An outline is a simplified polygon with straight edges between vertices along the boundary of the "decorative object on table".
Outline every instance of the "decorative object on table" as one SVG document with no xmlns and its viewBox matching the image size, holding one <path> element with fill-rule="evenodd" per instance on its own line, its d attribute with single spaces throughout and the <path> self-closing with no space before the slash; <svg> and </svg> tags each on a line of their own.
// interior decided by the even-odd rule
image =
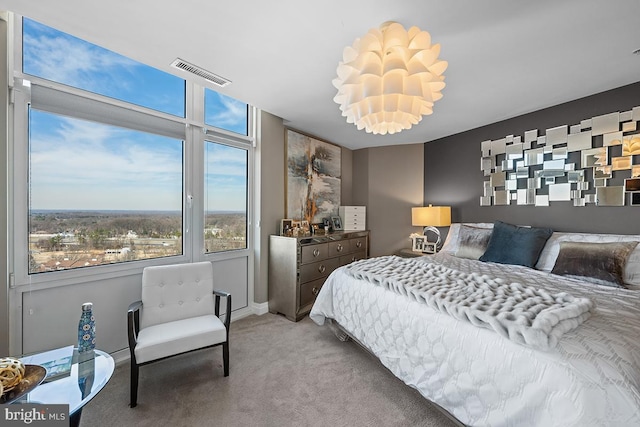
<svg viewBox="0 0 640 427">
<path fill-rule="evenodd" d="M 322 223 L 315 223 L 310 225 L 312 235 L 320 235 L 324 234 L 324 228 Z"/>
<path fill-rule="evenodd" d="M 361 231 L 366 230 L 366 206 L 339 206 L 339 215 L 342 220 L 343 229 L 351 231 Z"/>
<path fill-rule="evenodd" d="M 47 374 L 44 380 L 46 383 L 70 375 L 71 368 L 73 361 L 74 348 L 73 344 L 68 346 L 30 355 L 23 356 L 21 359 L 25 364 L 30 364 L 42 366 L 46 369 Z"/>
<path fill-rule="evenodd" d="M 82 394 L 83 399 L 90 395 L 95 377 L 95 353 L 91 351 L 82 354 L 81 356 L 79 353 L 79 357 L 85 355 L 89 355 L 92 357 L 87 357 L 83 360 L 79 360 L 78 367 L 78 386 Z"/>
<path fill-rule="evenodd" d="M 426 239 L 422 252 L 427 253 L 435 253 L 440 249 L 441 237 L 439 229 L 436 227 L 443 227 L 451 225 L 451 208 L 448 206 L 432 206 L 431 204 L 427 207 L 412 207 L 412 226 L 424 226 L 423 233 L 426 236 L 429 231 L 435 235 L 435 240 Z"/>
<path fill-rule="evenodd" d="M 291 235 L 292 225 L 292 220 L 290 219 L 282 219 L 280 220 L 279 231 L 279 235 L 284 236 L 289 236 Z"/>
<path fill-rule="evenodd" d="M 88 302 L 82 305 L 82 311 L 78 326 L 78 353 L 83 353 L 94 350 L 96 342 L 95 319 L 92 310 L 92 303 Z"/>
<path fill-rule="evenodd" d="M 335 231 L 342 231 L 343 229 L 342 221 L 340 217 L 338 216 L 333 216 L 332 218 L 331 216 L 332 229 Z"/>
<path fill-rule="evenodd" d="M 325 233 L 328 233 L 332 231 L 332 223 L 331 218 L 327 217 L 322 219 L 322 222 Z"/>
<path fill-rule="evenodd" d="M 640 120 L 640 105 L 629 110 L 606 114 L 585 119 L 573 125 L 562 125 L 544 130 L 544 134 L 537 129 L 525 131 L 523 135 L 509 135 L 496 140 L 481 141 L 481 169 L 484 176 L 483 194 L 480 198 L 480 206 L 511 205 L 549 206 L 551 202 L 569 202 L 576 206 L 582 207 L 591 204 L 598 206 L 622 206 L 626 204 L 633 205 L 638 190 L 623 183 L 623 178 L 635 177 L 634 170 L 638 165 L 635 159 L 640 153 L 640 128 L 636 125 Z"/>
<path fill-rule="evenodd" d="M 9 357 L 0 359 L 0 395 L 10 391 L 20 383 L 25 373 L 25 365 L 18 359 Z"/>
<path fill-rule="evenodd" d="M 43 380 L 47 372 L 44 367 L 37 365 L 30 365 L 24 364 L 21 360 L 14 358 L 8 357 L 0 359 L 0 404 L 7 404 L 12 403 L 37 387 Z"/>
<path fill-rule="evenodd" d="M 290 227 L 286 233 L 280 235 L 288 237 L 306 237 L 312 234 L 310 229 L 309 224 L 306 220 L 298 221 L 300 220 L 286 220 L 290 222 Z"/>
<path fill-rule="evenodd" d="M 318 223 L 325 217 L 337 214 L 341 198 L 341 147 L 287 129 L 286 136 L 287 161 L 286 186 L 286 202 L 285 215 L 289 218 L 308 221 L 310 223 Z"/>
<path fill-rule="evenodd" d="M 443 74 L 449 64 L 445 61 L 439 60 L 440 44 L 432 45 L 430 34 L 414 26 L 407 31 L 402 25 L 396 22 L 385 22 L 378 28 L 372 29 L 363 37 L 344 49 L 343 58 L 337 68 L 337 78 L 332 81 L 338 92 L 334 98 L 347 122 L 355 124 L 359 130 L 364 129 L 368 133 L 385 135 L 408 129 L 422 120 L 422 116 L 432 114 L 433 103 L 443 97 L 441 91 L 445 86 Z"/>
<path fill-rule="evenodd" d="M 301 221 L 300 222 L 300 228 L 303 233 L 303 235 L 308 236 L 312 234 L 312 230 L 310 226 L 308 221 L 304 220 L 303 220 Z"/>
</svg>

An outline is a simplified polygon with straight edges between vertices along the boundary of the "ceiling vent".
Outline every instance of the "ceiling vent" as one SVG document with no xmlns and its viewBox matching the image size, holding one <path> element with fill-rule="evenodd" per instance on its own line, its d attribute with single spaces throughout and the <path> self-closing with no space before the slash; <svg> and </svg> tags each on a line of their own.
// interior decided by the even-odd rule
<svg viewBox="0 0 640 427">
<path fill-rule="evenodd" d="M 198 76 L 219 86 L 224 87 L 231 83 L 231 81 L 201 68 L 183 60 L 178 57 L 171 65 L 171 66 L 182 70 Z"/>
</svg>

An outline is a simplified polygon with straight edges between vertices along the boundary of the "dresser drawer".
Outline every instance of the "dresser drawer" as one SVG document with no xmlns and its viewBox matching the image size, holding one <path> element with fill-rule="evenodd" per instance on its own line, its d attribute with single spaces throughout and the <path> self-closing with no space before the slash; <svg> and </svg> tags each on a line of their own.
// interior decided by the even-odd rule
<svg viewBox="0 0 640 427">
<path fill-rule="evenodd" d="M 326 259 L 328 256 L 328 243 L 321 243 L 323 244 L 318 244 L 303 246 L 301 248 L 301 263 L 304 264 L 312 262 L 315 262 Z"/>
<path fill-rule="evenodd" d="M 364 251 L 366 252 L 367 246 L 367 238 L 365 237 L 359 237 L 361 238 L 357 238 L 349 239 L 350 250 L 351 252 Z"/>
<path fill-rule="evenodd" d="M 364 220 L 359 222 L 353 221 L 344 221 L 343 219 L 343 226 L 344 230 L 357 231 L 362 231 L 366 229 L 365 223 Z"/>
<path fill-rule="evenodd" d="M 355 252 L 350 254 L 344 255 L 340 257 L 340 266 L 346 265 L 350 263 L 361 259 L 365 259 L 367 257 L 366 255 L 366 251 L 361 251 L 359 252 Z"/>
<path fill-rule="evenodd" d="M 328 256 L 331 257 L 338 256 L 350 252 L 350 240 L 339 240 L 341 241 L 336 241 L 328 243 Z"/>
<path fill-rule="evenodd" d="M 301 284 L 310 281 L 325 277 L 329 275 L 333 270 L 339 266 L 339 258 L 331 258 L 325 260 L 313 263 L 301 265 L 300 268 L 300 272 L 299 281 Z"/>
<path fill-rule="evenodd" d="M 309 282 L 305 283 L 300 286 L 299 303 L 299 307 L 302 308 L 309 304 L 311 304 L 315 299 L 323 284 L 326 279 L 322 278 Z"/>
</svg>

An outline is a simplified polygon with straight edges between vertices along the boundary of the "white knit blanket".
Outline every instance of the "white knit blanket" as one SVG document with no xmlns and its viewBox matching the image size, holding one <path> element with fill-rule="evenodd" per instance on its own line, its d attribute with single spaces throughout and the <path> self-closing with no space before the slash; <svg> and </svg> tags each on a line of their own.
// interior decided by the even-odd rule
<svg viewBox="0 0 640 427">
<path fill-rule="evenodd" d="M 394 256 L 386 256 L 357 261 L 344 267 L 347 274 L 383 287 L 448 314 L 455 318 L 483 328 L 491 329 L 506 338 L 518 343 L 542 350 L 549 350 L 554 348 L 563 334 L 576 328 L 589 317 L 593 304 L 589 298 L 576 298 L 564 292 L 554 294 L 518 283 L 508 283 L 504 280 L 474 273 L 464 273 L 438 264 L 421 262 L 416 259 L 407 259 Z"/>
</svg>

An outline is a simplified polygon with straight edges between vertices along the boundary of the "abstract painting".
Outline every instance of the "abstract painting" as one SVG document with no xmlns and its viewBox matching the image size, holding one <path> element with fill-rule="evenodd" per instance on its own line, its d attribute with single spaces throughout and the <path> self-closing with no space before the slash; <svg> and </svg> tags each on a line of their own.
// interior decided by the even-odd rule
<svg viewBox="0 0 640 427">
<path fill-rule="evenodd" d="M 341 148 L 337 146 L 297 132 L 287 129 L 286 134 L 286 165 L 287 169 L 286 186 L 286 217 L 298 220 L 305 220 L 310 223 L 321 223 L 324 217 L 337 216 L 341 198 Z"/>
</svg>

